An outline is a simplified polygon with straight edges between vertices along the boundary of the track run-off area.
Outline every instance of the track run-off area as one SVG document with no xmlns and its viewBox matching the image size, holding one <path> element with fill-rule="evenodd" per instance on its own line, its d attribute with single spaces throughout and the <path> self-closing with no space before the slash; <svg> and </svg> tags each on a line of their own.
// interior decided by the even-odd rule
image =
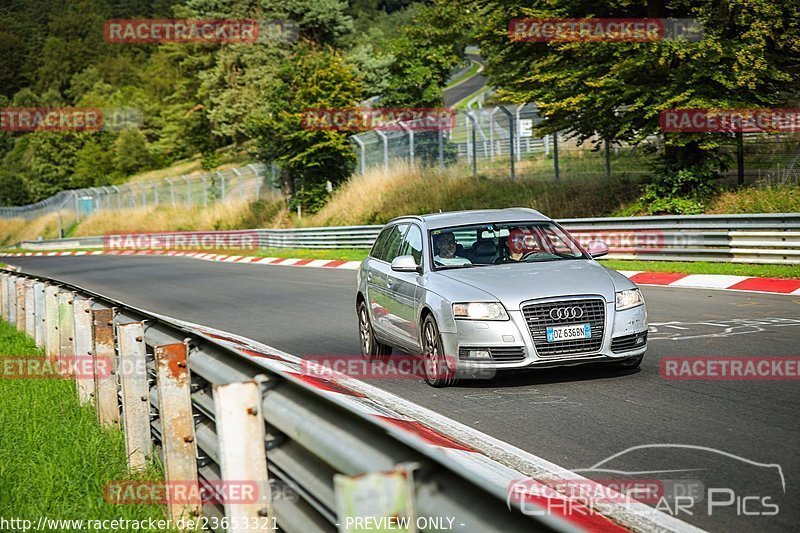
<svg viewBox="0 0 800 533">
<path fill-rule="evenodd" d="M 800 383 L 796 380 L 690 381 L 664 379 L 661 374 L 661 358 L 680 356 L 797 356 L 800 352 L 800 296 L 683 288 L 642 286 L 650 324 L 649 349 L 640 369 L 633 372 L 588 366 L 501 375 L 490 381 L 463 382 L 446 389 L 432 389 L 420 379 L 378 379 L 372 384 L 556 464 L 598 480 L 628 476 L 692 480 L 687 486 L 716 489 L 717 506 L 702 500 L 690 509 L 671 511 L 683 521 L 711 531 L 788 531 L 800 524 Z M 359 351 L 355 303 L 355 270 L 285 267 L 199 261 L 187 258 L 150 256 L 8 257 L 7 262 L 29 272 L 68 282 L 147 310 L 241 335 L 296 355 L 357 355 Z"/>
</svg>

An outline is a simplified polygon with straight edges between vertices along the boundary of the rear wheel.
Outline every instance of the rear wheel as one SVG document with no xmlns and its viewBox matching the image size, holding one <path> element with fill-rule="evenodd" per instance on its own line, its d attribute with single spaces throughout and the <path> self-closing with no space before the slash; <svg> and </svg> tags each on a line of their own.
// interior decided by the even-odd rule
<svg viewBox="0 0 800 533">
<path fill-rule="evenodd" d="M 431 315 L 428 315 L 423 323 L 423 351 L 425 375 L 425 379 L 429 385 L 437 388 L 455 384 L 455 375 L 449 368 L 446 361 L 439 331 L 435 321 Z"/>
<path fill-rule="evenodd" d="M 387 359 L 391 354 L 392 348 L 379 342 L 375 336 L 366 302 L 360 301 L 357 308 L 359 323 L 360 346 L 362 357 L 367 361 Z"/>
</svg>

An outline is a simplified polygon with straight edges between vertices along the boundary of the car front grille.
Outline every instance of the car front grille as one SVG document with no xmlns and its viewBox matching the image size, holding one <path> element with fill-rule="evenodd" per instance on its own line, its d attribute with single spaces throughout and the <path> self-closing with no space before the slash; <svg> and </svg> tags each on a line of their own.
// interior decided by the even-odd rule
<svg viewBox="0 0 800 533">
<path fill-rule="evenodd" d="M 485 359 L 475 358 L 469 358 L 469 350 L 485 350 L 489 351 L 491 357 L 494 362 L 519 362 L 525 359 L 524 347 L 460 347 L 459 352 L 459 357 L 461 360 L 480 361 L 486 361 Z"/>
<path fill-rule="evenodd" d="M 602 345 L 605 321 L 605 302 L 601 299 L 585 299 L 554 301 L 530 304 L 523 307 L 522 311 L 531 334 L 538 354 L 542 357 L 555 357 L 577 355 L 586 355 L 599 351 Z M 591 326 L 591 338 L 554 342 L 547 342 L 546 327 L 573 325 L 587 323 Z M 581 317 L 573 319 L 553 319 L 549 313 L 554 309 L 578 307 L 584 312 Z"/>
<path fill-rule="evenodd" d="M 612 352 L 616 353 L 634 350 L 635 349 L 643 348 L 646 344 L 647 338 L 647 331 L 640 333 L 613 338 L 611 342 L 611 348 Z M 637 340 L 641 338 L 641 342 Z"/>
</svg>

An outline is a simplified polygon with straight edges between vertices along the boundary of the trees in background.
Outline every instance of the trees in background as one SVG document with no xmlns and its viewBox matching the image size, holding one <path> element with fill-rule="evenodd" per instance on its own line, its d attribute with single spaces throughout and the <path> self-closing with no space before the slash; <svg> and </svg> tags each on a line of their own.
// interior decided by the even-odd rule
<svg viewBox="0 0 800 533">
<path fill-rule="evenodd" d="M 0 205 L 34 202 L 66 188 L 98 186 L 123 182 L 130 174 L 162 166 L 200 153 L 204 169 L 218 164 L 217 149 L 234 144 L 265 161 L 279 164 L 282 188 L 307 209 L 316 209 L 328 197 L 327 182 L 337 185 L 352 173 L 354 160 L 348 132 L 302 130 L 302 111 L 309 107 L 354 107 L 365 98 L 377 97 L 382 105 L 440 105 L 441 87 L 459 58 L 462 47 L 454 29 L 455 16 L 444 2 L 429 6 L 407 0 L 234 0 L 9 0 L 0 13 L 0 107 L 84 107 L 136 109 L 143 119 L 134 128 L 96 132 L 0 132 Z M 250 19 L 288 23 L 297 26 L 296 40 L 270 36 L 257 43 L 129 45 L 105 43 L 102 36 L 103 21 L 114 18 L 143 18 Z"/>
<path fill-rule="evenodd" d="M 544 132 L 564 131 L 583 142 L 592 139 L 637 143 L 651 135 L 659 134 L 659 111 L 674 108 L 752 108 L 785 106 L 800 95 L 800 4 L 795 0 L 643 0 L 628 2 L 599 0 L 459 0 L 460 7 L 469 14 L 477 29 L 477 41 L 486 60 L 486 74 L 503 98 L 516 102 L 535 102 L 547 120 L 540 129 Z M 669 40 L 654 42 L 512 42 L 508 35 L 509 20 L 522 17 L 539 18 L 687 18 L 699 20 L 704 34 L 701 41 Z M 724 135 L 676 133 L 664 135 L 665 153 L 656 178 L 670 182 L 660 189 L 655 185 L 650 195 L 674 194 L 678 197 L 709 192 L 708 180 L 721 162 L 718 148 L 721 142 L 730 142 Z M 698 205 L 697 201 L 689 201 L 687 205 Z"/>
</svg>

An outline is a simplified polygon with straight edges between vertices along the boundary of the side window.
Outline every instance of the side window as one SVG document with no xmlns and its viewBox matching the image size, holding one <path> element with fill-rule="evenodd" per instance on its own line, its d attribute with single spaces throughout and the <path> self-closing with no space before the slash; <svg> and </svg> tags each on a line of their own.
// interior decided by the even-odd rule
<svg viewBox="0 0 800 533">
<path fill-rule="evenodd" d="M 402 224 L 393 226 L 389 234 L 385 245 L 377 258 L 387 262 L 391 262 L 398 255 L 403 239 L 404 234 L 408 228 L 408 224 Z"/>
<path fill-rule="evenodd" d="M 423 240 L 421 230 L 415 225 L 411 225 L 409 230 L 406 235 L 402 248 L 399 255 L 412 255 L 417 265 L 422 265 L 422 252 Z"/>
<path fill-rule="evenodd" d="M 374 243 L 369 255 L 374 258 L 380 258 L 382 250 L 391 231 L 394 227 L 389 227 L 382 230 Z"/>
</svg>

